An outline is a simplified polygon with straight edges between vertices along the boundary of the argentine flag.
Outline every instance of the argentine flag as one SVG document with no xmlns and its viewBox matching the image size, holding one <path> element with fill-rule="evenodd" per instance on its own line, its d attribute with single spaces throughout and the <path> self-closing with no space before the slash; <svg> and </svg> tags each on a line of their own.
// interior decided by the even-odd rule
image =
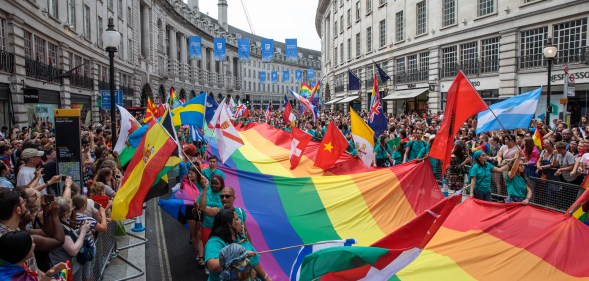
<svg viewBox="0 0 589 281">
<path fill-rule="evenodd" d="M 324 249 L 333 247 L 350 246 L 357 243 L 357 240 L 352 238 L 342 240 L 332 240 L 319 242 L 315 244 L 303 246 L 300 250 L 292 266 L 289 279 L 291 281 L 298 281 L 300 276 L 300 272 L 303 261 L 306 256 L 314 252 Z"/>
<path fill-rule="evenodd" d="M 489 131 L 504 129 L 510 130 L 520 128 L 528 128 L 537 108 L 542 88 L 541 88 L 519 95 L 515 96 L 500 102 L 489 106 L 489 110 L 484 111 L 478 114 L 478 122 L 476 132 L 478 134 Z"/>
</svg>

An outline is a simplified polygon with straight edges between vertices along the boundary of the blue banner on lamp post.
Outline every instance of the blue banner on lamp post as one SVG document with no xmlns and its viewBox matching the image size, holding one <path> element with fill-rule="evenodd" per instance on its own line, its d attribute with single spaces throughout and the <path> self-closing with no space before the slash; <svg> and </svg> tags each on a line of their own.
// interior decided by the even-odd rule
<svg viewBox="0 0 589 281">
<path fill-rule="evenodd" d="M 308 81 L 313 81 L 315 77 L 314 76 L 314 69 L 308 69 L 307 72 L 307 77 Z"/>
<path fill-rule="evenodd" d="M 283 77 L 282 81 L 285 82 L 289 82 L 290 80 L 290 71 L 288 70 L 284 70 L 283 73 Z"/>
<path fill-rule="evenodd" d="M 189 39 L 189 59 L 195 59 L 197 60 L 202 58 L 202 38 L 199 36 L 190 36 Z"/>
<path fill-rule="evenodd" d="M 251 49 L 250 48 L 250 39 L 248 38 L 241 38 L 239 39 L 238 40 L 238 57 L 240 61 L 249 61 Z"/>
<path fill-rule="evenodd" d="M 289 61 L 294 61 L 298 60 L 298 56 L 297 39 L 287 39 L 285 40 L 286 50 L 286 60 Z"/>
<path fill-rule="evenodd" d="M 221 61 L 225 59 L 226 53 L 226 39 L 224 38 L 214 38 L 214 57 L 216 61 Z"/>
<path fill-rule="evenodd" d="M 262 39 L 262 43 L 261 41 L 262 47 L 262 61 L 267 62 L 271 62 L 273 58 L 274 54 L 274 40 L 272 39 Z"/>
<path fill-rule="evenodd" d="M 302 80 L 302 70 L 298 69 L 296 70 L 295 71 L 295 78 L 297 82 Z"/>
<path fill-rule="evenodd" d="M 260 83 L 265 83 L 266 81 L 266 72 L 264 71 L 260 72 L 259 73 L 259 77 Z"/>
<path fill-rule="evenodd" d="M 272 83 L 277 83 L 278 81 L 278 72 L 276 71 L 272 71 L 271 74 L 271 79 Z"/>
</svg>

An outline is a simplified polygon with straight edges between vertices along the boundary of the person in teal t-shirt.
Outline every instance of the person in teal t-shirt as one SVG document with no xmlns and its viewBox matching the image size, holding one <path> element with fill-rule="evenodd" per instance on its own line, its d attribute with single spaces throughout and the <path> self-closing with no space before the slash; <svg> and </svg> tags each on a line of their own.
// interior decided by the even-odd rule
<svg viewBox="0 0 589 281">
<path fill-rule="evenodd" d="M 349 144 L 346 150 L 346 152 L 347 152 L 353 156 L 356 157 L 358 153 L 353 139 L 351 135 L 347 135 L 346 138 L 348 140 L 348 144 Z"/>
<path fill-rule="evenodd" d="M 223 205 L 221 201 L 220 192 L 224 185 L 223 178 L 219 175 L 214 175 L 211 182 L 203 181 L 206 186 L 203 191 L 196 200 L 198 207 L 203 216 L 201 227 L 201 238 L 203 245 L 206 245 L 211 232 L 215 216 L 223 209 Z"/>
<path fill-rule="evenodd" d="M 390 165 L 398 165 L 403 163 L 403 153 L 405 150 L 405 143 L 403 142 L 401 142 L 396 148 L 393 152 L 391 156 L 393 163 Z"/>
<path fill-rule="evenodd" d="M 240 219 L 234 209 L 222 209 L 215 217 L 210 238 L 205 247 L 205 259 L 207 268 L 210 272 L 208 279 L 210 281 L 215 281 L 220 280 L 219 274 L 225 269 L 221 265 L 219 259 L 219 253 L 224 247 L 233 243 L 237 243 L 245 248 L 248 252 L 249 259 L 257 274 L 262 280 L 272 280 L 264 270 L 260 261 L 260 257 L 252 245 L 242 234 L 242 228 Z"/>
<path fill-rule="evenodd" d="M 214 156 L 211 156 L 208 163 L 209 167 L 202 170 L 202 174 L 211 182 L 212 178 L 214 175 L 218 175 L 222 177 L 224 181 L 226 178 L 224 174 L 221 170 L 217 169 L 218 160 L 217 156 L 213 155 Z"/>
<path fill-rule="evenodd" d="M 428 156 L 429 156 L 430 148 L 433 143 L 433 141 L 435 137 L 435 135 L 432 135 L 428 136 L 428 138 L 429 143 L 423 148 L 422 148 L 418 155 L 416 159 L 422 159 Z M 430 157 L 429 158 L 432 168 L 434 174 L 435 174 L 437 170 L 437 163 L 438 163 L 437 159 Z"/>
<path fill-rule="evenodd" d="M 375 144 L 374 151 L 374 163 L 375 163 L 377 167 L 383 167 L 390 166 L 390 165 L 393 161 L 391 157 L 391 149 L 386 142 L 386 135 L 382 135 Z"/>
<path fill-rule="evenodd" d="M 506 179 L 507 191 L 508 196 L 505 201 L 506 203 L 515 202 L 520 202 L 525 205 L 529 203 L 532 195 L 532 191 L 528 185 L 524 176 L 525 166 L 519 157 L 517 157 L 512 161 L 510 171 Z"/>
<path fill-rule="evenodd" d="M 475 160 L 475 164 L 470 168 L 469 176 L 471 181 L 470 186 L 470 196 L 480 200 L 488 201 L 492 201 L 491 192 L 491 173 L 494 172 L 496 173 L 505 171 L 509 166 L 505 164 L 502 168 L 498 168 L 491 164 L 487 162 L 487 155 L 483 151 L 479 150 L 474 153 L 473 159 Z"/>
<path fill-rule="evenodd" d="M 423 135 L 423 131 L 419 129 L 415 131 L 415 139 L 408 142 L 406 146 L 406 149 L 404 157 L 404 162 L 407 162 L 416 159 L 419 153 L 427 144 L 426 142 L 422 140 Z"/>
</svg>

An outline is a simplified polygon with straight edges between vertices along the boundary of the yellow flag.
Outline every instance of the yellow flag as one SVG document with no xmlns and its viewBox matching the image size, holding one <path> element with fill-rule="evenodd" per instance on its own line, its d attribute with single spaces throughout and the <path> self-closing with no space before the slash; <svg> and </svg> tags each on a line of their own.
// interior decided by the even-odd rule
<svg viewBox="0 0 589 281">
<path fill-rule="evenodd" d="M 364 120 L 363 121 L 351 107 L 350 110 L 352 137 L 355 143 L 358 155 L 364 164 L 371 167 L 374 157 L 374 132 Z"/>
</svg>

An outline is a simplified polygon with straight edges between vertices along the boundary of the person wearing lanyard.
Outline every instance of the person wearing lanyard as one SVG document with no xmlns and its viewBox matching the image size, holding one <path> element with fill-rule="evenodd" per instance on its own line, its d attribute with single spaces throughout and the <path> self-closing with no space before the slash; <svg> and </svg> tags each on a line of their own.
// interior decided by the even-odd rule
<svg viewBox="0 0 589 281">
<path fill-rule="evenodd" d="M 491 173 L 494 172 L 496 173 L 506 171 L 509 165 L 505 165 L 501 168 L 498 168 L 491 164 L 487 162 L 487 155 L 483 151 L 479 150 L 474 153 L 473 157 L 475 164 L 470 168 L 469 176 L 471 180 L 470 187 L 470 197 L 474 197 L 476 199 L 487 201 L 492 201 L 491 192 Z"/>
</svg>

